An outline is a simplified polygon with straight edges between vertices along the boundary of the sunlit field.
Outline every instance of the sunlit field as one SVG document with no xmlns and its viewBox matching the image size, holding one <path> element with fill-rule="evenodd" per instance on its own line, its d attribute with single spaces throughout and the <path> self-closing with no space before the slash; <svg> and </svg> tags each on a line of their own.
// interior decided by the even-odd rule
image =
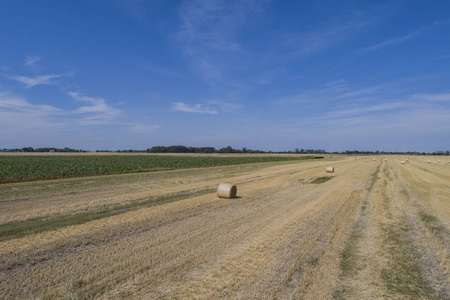
<svg viewBox="0 0 450 300">
<path fill-rule="evenodd" d="M 21 175 L 14 178 L 3 177 L 0 186 L 0 294 L 2 299 L 317 299 L 450 299 L 450 159 L 419 156 L 385 156 L 361 157 L 326 155 L 319 159 L 302 156 L 218 156 L 228 162 L 212 164 L 213 156 L 197 155 L 185 159 L 179 167 L 151 167 L 99 174 L 79 174 L 68 176 L 46 176 L 45 172 L 32 178 Z M 217 198 L 216 187 L 224 181 L 237 185 L 237 199 Z M 165 156 L 142 156 L 121 156 L 121 159 Z M 328 166 L 334 166 L 334 173 L 325 173 Z M 195 165 L 197 159 L 206 163 Z M 44 156 L 51 160 L 59 156 Z"/>
</svg>

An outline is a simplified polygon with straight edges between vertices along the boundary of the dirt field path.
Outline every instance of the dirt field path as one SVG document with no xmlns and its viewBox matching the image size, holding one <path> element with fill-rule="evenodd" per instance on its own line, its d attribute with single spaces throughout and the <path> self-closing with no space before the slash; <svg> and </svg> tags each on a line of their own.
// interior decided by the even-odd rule
<svg viewBox="0 0 450 300">
<path fill-rule="evenodd" d="M 445 163 L 431 165 L 419 158 L 411 158 L 407 165 L 400 164 L 400 158 L 376 159 L 347 157 L 326 161 L 215 168 L 198 170 L 162 172 L 158 174 L 139 174 L 37 183 L 15 184 L 0 186 L 0 226 L 13 222 L 24 225 L 54 215 L 58 228 L 0 242 L 0 293 L 10 299 L 232 299 L 450 299 L 450 166 Z M 114 215 L 106 214 L 101 218 L 66 227 L 62 222 L 68 216 L 117 210 L 124 203 L 132 203 L 136 207 Z M 238 199 L 218 199 L 211 190 L 226 180 L 238 185 Z M 175 197 L 181 193 L 181 199 L 154 206 L 146 206 L 146 199 L 160 196 Z M 315 178 L 332 176 L 331 180 L 318 184 L 311 183 Z M 324 168 L 329 165 L 335 166 L 335 174 L 326 174 Z"/>
</svg>

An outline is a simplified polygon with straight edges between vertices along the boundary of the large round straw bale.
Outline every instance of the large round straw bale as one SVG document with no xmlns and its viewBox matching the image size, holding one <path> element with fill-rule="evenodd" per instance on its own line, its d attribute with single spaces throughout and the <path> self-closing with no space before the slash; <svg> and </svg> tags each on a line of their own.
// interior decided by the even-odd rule
<svg viewBox="0 0 450 300">
<path fill-rule="evenodd" d="M 429 160 L 426 162 L 430 164 L 432 162 Z"/>
<path fill-rule="evenodd" d="M 236 198 L 237 190 L 236 186 L 232 184 L 228 183 L 220 183 L 217 190 L 217 194 L 219 198 L 225 198 L 229 199 L 232 198 Z"/>
<path fill-rule="evenodd" d="M 401 164 L 405 164 L 405 161 L 401 161 Z"/>
<path fill-rule="evenodd" d="M 326 170 L 327 173 L 334 173 L 334 167 L 327 167 Z"/>
</svg>

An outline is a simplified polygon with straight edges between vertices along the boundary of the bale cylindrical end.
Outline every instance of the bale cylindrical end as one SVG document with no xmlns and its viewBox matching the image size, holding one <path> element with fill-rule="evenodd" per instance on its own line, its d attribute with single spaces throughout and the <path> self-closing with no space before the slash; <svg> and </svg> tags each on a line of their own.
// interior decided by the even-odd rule
<svg viewBox="0 0 450 300">
<path fill-rule="evenodd" d="M 237 193 L 237 189 L 236 185 L 228 183 L 220 183 L 217 190 L 217 194 L 219 198 L 228 198 L 226 199 L 236 198 Z"/>
<path fill-rule="evenodd" d="M 334 173 L 334 167 L 327 167 L 326 170 L 327 173 Z"/>
</svg>

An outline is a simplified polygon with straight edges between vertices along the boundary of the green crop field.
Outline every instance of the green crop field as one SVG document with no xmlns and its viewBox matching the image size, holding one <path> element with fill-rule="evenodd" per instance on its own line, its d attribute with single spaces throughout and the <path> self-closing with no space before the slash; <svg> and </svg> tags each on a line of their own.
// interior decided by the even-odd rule
<svg viewBox="0 0 450 300">
<path fill-rule="evenodd" d="M 298 160 L 322 158 L 318 156 L 253 156 L 231 157 L 209 156 L 178 156 L 120 155 L 52 156 L 24 156 L 0 156 L 0 183 L 37 180 L 112 174 L 154 171 L 219 166 L 280 161 Z"/>
</svg>

